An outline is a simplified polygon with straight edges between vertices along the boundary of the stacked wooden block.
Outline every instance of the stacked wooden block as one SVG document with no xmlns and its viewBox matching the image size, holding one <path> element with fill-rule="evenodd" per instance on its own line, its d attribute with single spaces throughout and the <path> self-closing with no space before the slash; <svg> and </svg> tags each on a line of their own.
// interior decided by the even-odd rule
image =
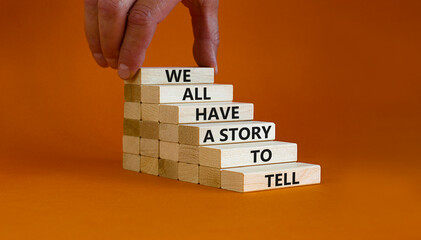
<svg viewBox="0 0 421 240">
<path fill-rule="evenodd" d="M 233 102 L 233 85 L 214 84 L 214 68 L 141 68 L 134 78 L 125 82 L 124 93 L 125 98 L 124 111 L 123 169 L 209 186 L 242 192 L 280 188 L 320 183 L 320 165 L 297 162 L 297 145 L 293 143 L 275 141 L 275 123 L 269 122 L 253 121 L 254 107 L 252 103 L 241 103 Z"/>
</svg>

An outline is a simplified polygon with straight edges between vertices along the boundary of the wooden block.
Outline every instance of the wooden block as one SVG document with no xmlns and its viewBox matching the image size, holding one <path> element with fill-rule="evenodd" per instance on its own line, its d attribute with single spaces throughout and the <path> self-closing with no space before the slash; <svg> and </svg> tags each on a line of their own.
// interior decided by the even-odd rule
<svg viewBox="0 0 421 240">
<path fill-rule="evenodd" d="M 178 164 L 178 177 L 180 181 L 183 181 L 197 184 L 199 180 L 199 166 L 195 164 L 181 163 L 180 161 Z"/>
<path fill-rule="evenodd" d="M 243 167 L 237 168 L 223 169 L 221 173 L 221 187 L 224 189 L 240 192 L 245 192 L 290 187 L 320 183 L 321 175 L 321 169 L 319 165 L 295 162 L 293 163 L 288 163 L 274 164 L 255 166 Z"/>
<path fill-rule="evenodd" d="M 123 152 L 126 153 L 136 154 L 140 154 L 140 147 L 139 149 L 140 143 L 140 137 L 128 136 L 123 135 Z"/>
<path fill-rule="evenodd" d="M 159 159 L 158 162 L 158 172 L 159 176 L 177 180 L 178 178 L 178 162 L 170 160 L 164 159 Z"/>
<path fill-rule="evenodd" d="M 139 85 L 129 84 L 125 84 L 124 87 L 124 98 L 126 102 L 141 102 L 141 88 Z"/>
<path fill-rule="evenodd" d="M 257 165 L 277 163 L 288 162 L 292 162 L 297 160 L 297 144 L 293 143 L 274 141 L 266 141 L 264 142 L 257 142 L 245 143 L 229 144 L 205 146 L 199 147 L 199 164 L 201 165 L 218 168 L 226 168 L 233 167 Z"/>
<path fill-rule="evenodd" d="M 180 144 L 179 145 L 179 158 L 178 156 L 179 162 L 181 162 L 199 165 L 199 146 Z"/>
<path fill-rule="evenodd" d="M 140 125 L 141 121 L 132 119 L 126 119 L 126 117 L 123 121 L 123 135 L 140 137 Z"/>
<path fill-rule="evenodd" d="M 153 157 L 158 158 L 159 154 L 159 140 L 155 139 L 140 138 L 140 154 L 144 156 Z"/>
<path fill-rule="evenodd" d="M 275 139 L 275 124 L 271 122 L 247 121 L 241 122 L 208 123 L 196 124 L 181 124 L 179 127 L 179 143 L 190 145 L 207 145 L 228 143 L 251 142 L 273 140 Z"/>
<path fill-rule="evenodd" d="M 137 154 L 123 153 L 123 169 L 139 172 L 140 172 L 140 155 Z"/>
<path fill-rule="evenodd" d="M 149 174 L 153 175 L 158 176 L 158 158 L 149 157 L 145 156 L 140 156 L 141 161 L 140 166 L 140 171 L 143 173 Z"/>
<path fill-rule="evenodd" d="M 233 97 L 233 86 L 224 84 L 197 84 L 195 85 L 142 85 L 141 89 L 142 95 L 141 97 L 142 103 L 176 103 L 199 102 L 213 102 L 232 101 Z"/>
<path fill-rule="evenodd" d="M 142 121 L 144 120 L 140 121 L 140 136 L 143 138 L 155 139 L 159 139 L 159 124 L 158 122 L 148 121 Z"/>
<path fill-rule="evenodd" d="M 204 166 L 199 166 L 199 184 L 213 187 L 220 188 L 221 186 L 221 169 Z"/>
<path fill-rule="evenodd" d="M 142 109 L 142 120 L 147 121 L 151 121 L 158 122 L 159 118 L 159 104 L 154 104 L 142 103 L 141 107 Z"/>
<path fill-rule="evenodd" d="M 253 120 L 253 112 L 254 108 L 252 103 L 219 102 L 208 103 L 196 103 L 174 104 L 161 104 L 159 108 L 159 121 L 161 122 L 177 124 L 184 123 L 214 122 L 231 121 L 238 121 Z"/>
<path fill-rule="evenodd" d="M 126 80 L 125 83 L 136 84 L 181 84 L 204 83 L 214 83 L 214 68 L 198 67 L 168 67 L 162 68 L 154 67 L 150 67 L 146 68 L 144 67 L 139 69 L 132 79 Z"/>
<path fill-rule="evenodd" d="M 159 157 L 165 159 L 169 160 L 178 161 L 179 151 L 179 144 L 177 143 L 171 142 L 159 141 Z"/>
<path fill-rule="evenodd" d="M 124 118 L 129 119 L 141 120 L 142 111 L 141 108 L 141 103 L 131 102 L 125 102 L 124 105 Z"/>
<path fill-rule="evenodd" d="M 174 124 L 160 123 L 159 124 L 159 139 L 163 141 L 172 142 L 177 142 L 178 144 L 178 134 L 179 130 L 178 129 L 179 125 Z"/>
</svg>

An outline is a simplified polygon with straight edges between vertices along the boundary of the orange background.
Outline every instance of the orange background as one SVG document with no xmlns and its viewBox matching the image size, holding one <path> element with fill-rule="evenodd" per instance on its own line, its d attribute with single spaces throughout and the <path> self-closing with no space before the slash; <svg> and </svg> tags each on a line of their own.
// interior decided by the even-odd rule
<svg viewBox="0 0 421 240">
<path fill-rule="evenodd" d="M 123 83 L 114 71 L 96 66 L 84 39 L 82 1 L 0 1 L 0 71 L 1 75 L 0 96 L 0 239 L 153 239 L 175 238 L 189 239 L 361 239 L 420 239 L 421 165 L 421 1 L 281 1 L 275 0 L 259 1 L 222 0 L 220 4 L 220 24 L 221 42 L 218 60 L 220 73 L 216 77 L 216 83 L 232 83 L 235 87 L 234 100 L 255 103 L 255 119 L 276 122 L 278 140 L 297 142 L 299 147 L 299 161 L 322 164 L 322 185 L 243 194 L 121 170 L 121 148 L 123 109 Z M 145 66 L 194 66 L 191 48 L 193 41 L 188 11 L 180 4 L 159 27 L 147 54 Z"/>
</svg>

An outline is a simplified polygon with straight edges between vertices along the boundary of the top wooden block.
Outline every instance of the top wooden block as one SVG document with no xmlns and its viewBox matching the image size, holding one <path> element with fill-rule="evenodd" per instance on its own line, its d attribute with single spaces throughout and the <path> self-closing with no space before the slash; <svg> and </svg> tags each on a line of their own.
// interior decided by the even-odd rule
<svg viewBox="0 0 421 240">
<path fill-rule="evenodd" d="M 126 84 L 146 85 L 150 84 L 154 85 L 161 84 L 187 84 L 210 83 L 214 83 L 214 68 L 198 67 L 192 67 L 188 68 L 184 67 L 167 67 L 163 68 L 159 67 L 147 67 L 145 68 L 140 68 L 133 78 L 125 81 Z"/>
</svg>

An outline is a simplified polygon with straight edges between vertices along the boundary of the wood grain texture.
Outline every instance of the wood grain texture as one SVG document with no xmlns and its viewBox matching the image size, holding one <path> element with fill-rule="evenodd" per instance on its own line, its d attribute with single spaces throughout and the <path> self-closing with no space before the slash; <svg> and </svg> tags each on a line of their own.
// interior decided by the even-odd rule
<svg viewBox="0 0 421 240">
<path fill-rule="evenodd" d="M 141 88 L 139 85 L 129 84 L 125 84 L 124 87 L 124 100 L 127 102 L 141 102 Z"/>
<path fill-rule="evenodd" d="M 223 168 L 257 165 L 277 163 L 288 162 L 292 162 L 297 160 L 297 144 L 277 141 L 266 141 L 262 142 L 240 143 L 234 144 L 212 145 L 199 147 L 199 164 L 210 167 Z"/>
<path fill-rule="evenodd" d="M 179 159 L 179 145 L 178 143 L 162 141 L 159 141 L 159 157 L 165 159 L 176 161 L 180 160 Z"/>
<path fill-rule="evenodd" d="M 194 85 L 142 85 L 141 90 L 141 99 L 142 103 L 177 103 L 200 102 L 215 102 L 232 101 L 233 97 L 233 86 L 226 84 L 198 84 Z"/>
<path fill-rule="evenodd" d="M 132 119 L 126 119 L 126 117 L 123 121 L 123 135 L 140 137 L 140 125 L 141 121 Z"/>
<path fill-rule="evenodd" d="M 179 145 L 179 159 L 178 157 L 179 162 L 194 164 L 198 165 L 199 163 L 199 146 L 180 144 Z"/>
<path fill-rule="evenodd" d="M 142 173 L 150 174 L 153 175 L 158 176 L 158 158 L 156 158 L 145 156 L 140 156 L 141 161 L 140 165 L 140 169 Z"/>
<path fill-rule="evenodd" d="M 158 122 L 148 121 L 142 121 L 144 120 L 140 121 L 140 136 L 143 138 L 155 139 L 159 139 L 159 124 Z"/>
<path fill-rule="evenodd" d="M 178 162 L 170 160 L 164 159 L 159 159 L 158 162 L 158 170 L 159 176 L 177 180 L 178 178 Z"/>
<path fill-rule="evenodd" d="M 180 124 L 179 129 L 179 143 L 190 145 L 207 145 L 231 143 L 248 142 L 275 140 L 275 124 L 271 122 L 247 121 L 243 121 L 241 122 L 206 123 L 196 124 Z"/>
<path fill-rule="evenodd" d="M 295 162 L 293 163 L 285 163 L 254 166 L 235 168 L 223 169 L 221 173 L 221 187 L 224 189 L 240 192 L 244 192 L 266 190 L 278 188 L 293 187 L 320 183 L 321 177 L 321 169 L 319 165 Z"/>
<path fill-rule="evenodd" d="M 208 83 L 214 83 L 214 69 L 205 67 L 188 67 L 190 68 L 182 67 L 141 67 L 138 71 L 131 79 L 125 81 L 126 84 L 138 84 L 136 85 L 145 84 L 185 84 Z M 178 79 L 178 81 L 175 80 Z"/>
<path fill-rule="evenodd" d="M 131 171 L 140 172 L 140 155 L 137 154 L 123 153 L 123 169 L 129 170 Z"/>
<path fill-rule="evenodd" d="M 142 116 L 142 114 L 141 103 L 131 102 L 125 102 L 124 105 L 124 118 L 128 119 L 141 120 Z"/>
<path fill-rule="evenodd" d="M 140 154 L 140 137 L 129 136 L 123 135 L 123 152 L 126 153 L 136 154 Z"/>
<path fill-rule="evenodd" d="M 178 179 L 181 181 L 183 181 L 197 184 L 199 181 L 199 166 L 195 164 L 183 163 L 179 162 L 178 165 Z"/>
<path fill-rule="evenodd" d="M 140 154 L 144 156 L 159 158 L 159 140 L 155 139 L 140 138 Z"/>
<path fill-rule="evenodd" d="M 221 169 L 203 166 L 199 166 L 199 184 L 212 187 L 220 188 L 221 186 Z"/>
<path fill-rule="evenodd" d="M 221 102 L 215 102 L 209 103 L 195 103 L 173 104 L 161 104 L 159 108 L 159 121 L 162 122 L 175 124 L 186 123 L 214 122 L 233 121 L 240 121 L 253 120 L 253 116 L 254 108 L 252 103 Z"/>
<path fill-rule="evenodd" d="M 141 107 L 142 111 L 142 120 L 147 121 L 151 121 L 158 122 L 159 118 L 159 104 L 154 104 L 142 103 Z"/>
<path fill-rule="evenodd" d="M 178 127 L 180 126 L 175 124 L 159 123 L 159 139 L 163 141 L 172 142 L 177 142 L 178 144 L 178 134 L 179 132 Z"/>
</svg>

